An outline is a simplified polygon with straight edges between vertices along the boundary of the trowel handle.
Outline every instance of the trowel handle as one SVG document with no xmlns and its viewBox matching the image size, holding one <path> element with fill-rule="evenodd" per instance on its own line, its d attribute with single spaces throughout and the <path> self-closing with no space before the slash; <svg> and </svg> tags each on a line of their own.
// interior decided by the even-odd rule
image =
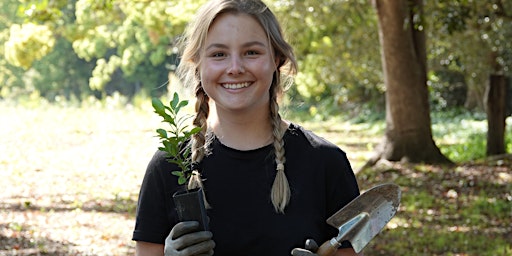
<svg viewBox="0 0 512 256">
<path fill-rule="evenodd" d="M 323 243 L 319 248 L 316 253 L 317 254 L 320 256 L 331 256 L 335 254 L 340 245 L 340 243 L 335 239 L 337 238 L 332 238 L 332 239 Z"/>
</svg>

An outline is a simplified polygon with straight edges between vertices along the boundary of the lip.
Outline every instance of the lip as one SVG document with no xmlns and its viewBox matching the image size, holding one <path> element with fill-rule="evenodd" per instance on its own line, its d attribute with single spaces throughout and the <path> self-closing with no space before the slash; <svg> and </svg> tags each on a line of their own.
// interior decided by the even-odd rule
<svg viewBox="0 0 512 256">
<path fill-rule="evenodd" d="M 251 82 L 231 82 L 227 83 L 222 83 L 221 86 L 226 89 L 240 89 L 249 87 L 251 84 Z"/>
</svg>

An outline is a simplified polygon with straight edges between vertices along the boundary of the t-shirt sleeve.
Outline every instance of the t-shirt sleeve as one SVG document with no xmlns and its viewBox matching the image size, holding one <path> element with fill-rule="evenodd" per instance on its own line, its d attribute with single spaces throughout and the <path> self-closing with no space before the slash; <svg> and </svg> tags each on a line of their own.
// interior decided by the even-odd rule
<svg viewBox="0 0 512 256">
<path fill-rule="evenodd" d="M 171 229 L 173 224 L 171 223 L 172 215 L 170 210 L 172 206 L 172 188 L 167 184 L 172 184 L 171 171 L 167 168 L 169 164 L 165 159 L 165 155 L 162 151 L 157 151 L 147 166 L 145 175 L 143 179 L 139 195 L 137 208 L 135 228 L 133 233 L 132 240 L 163 244 Z"/>
<path fill-rule="evenodd" d="M 353 171 L 346 155 L 342 150 L 338 149 L 337 148 L 336 153 L 337 156 L 332 158 L 333 160 L 332 165 L 328 167 L 328 170 L 327 193 L 331 198 L 336 198 L 336 200 L 329 200 L 329 202 L 333 202 L 329 206 L 328 213 L 332 214 L 340 209 L 351 201 L 360 194 L 359 189 L 354 172 Z"/>
</svg>

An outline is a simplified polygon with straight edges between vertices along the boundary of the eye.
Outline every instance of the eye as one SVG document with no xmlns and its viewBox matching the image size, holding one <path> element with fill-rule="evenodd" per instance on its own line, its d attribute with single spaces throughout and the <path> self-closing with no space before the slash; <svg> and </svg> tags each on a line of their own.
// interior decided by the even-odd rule
<svg viewBox="0 0 512 256">
<path fill-rule="evenodd" d="M 211 54 L 211 58 L 212 57 L 216 58 L 225 57 L 225 54 L 222 52 L 215 52 Z"/>
<path fill-rule="evenodd" d="M 246 53 L 246 55 L 250 56 L 259 55 L 259 51 L 253 50 L 248 50 Z"/>
</svg>

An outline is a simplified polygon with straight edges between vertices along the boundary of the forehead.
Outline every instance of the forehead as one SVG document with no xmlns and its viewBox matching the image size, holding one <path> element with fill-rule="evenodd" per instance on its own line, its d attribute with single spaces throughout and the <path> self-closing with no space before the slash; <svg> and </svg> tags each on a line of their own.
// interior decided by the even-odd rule
<svg viewBox="0 0 512 256">
<path fill-rule="evenodd" d="M 223 13 L 217 16 L 211 24 L 208 30 L 207 37 L 207 42 L 213 40 L 222 40 L 226 41 L 231 40 L 239 40 L 242 38 L 249 38 L 267 41 L 268 40 L 268 36 L 259 22 L 253 16 L 243 13 L 237 13 L 229 12 L 227 13 Z"/>
</svg>

